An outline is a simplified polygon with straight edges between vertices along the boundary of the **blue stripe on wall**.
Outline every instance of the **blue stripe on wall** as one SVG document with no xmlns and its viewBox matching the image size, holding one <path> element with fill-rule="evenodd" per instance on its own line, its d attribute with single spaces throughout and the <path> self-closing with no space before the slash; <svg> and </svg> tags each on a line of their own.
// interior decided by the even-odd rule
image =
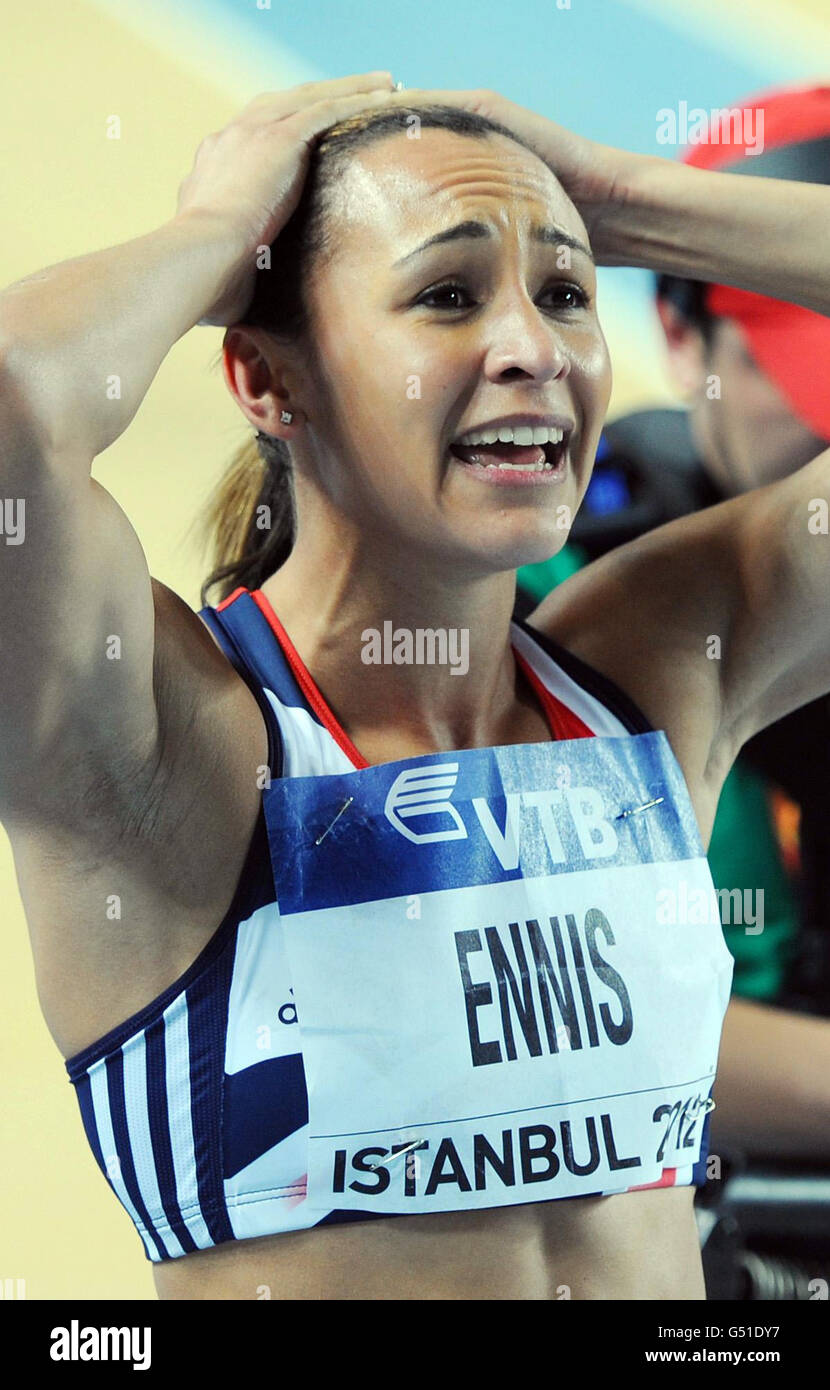
<svg viewBox="0 0 830 1390">
<path fill-rule="evenodd" d="M 323 78 L 388 68 L 409 87 L 464 89 L 487 87 L 588 137 L 634 150 L 654 153 L 655 111 L 684 97 L 695 105 L 719 106 L 772 81 L 781 80 L 781 65 L 771 51 L 768 66 L 721 43 L 715 26 L 710 41 L 679 35 L 675 26 L 618 0 L 572 0 L 571 9 L 560 9 L 555 0 L 515 0 L 509 5 L 493 0 L 421 0 L 414 6 L 407 0 L 386 0 L 382 3 L 344 4 L 342 0 L 315 0 L 314 6 L 286 6 L 274 0 L 270 9 L 257 9 L 254 0 L 215 0 L 202 8 L 258 50 L 272 41 L 318 67 Z"/>
</svg>

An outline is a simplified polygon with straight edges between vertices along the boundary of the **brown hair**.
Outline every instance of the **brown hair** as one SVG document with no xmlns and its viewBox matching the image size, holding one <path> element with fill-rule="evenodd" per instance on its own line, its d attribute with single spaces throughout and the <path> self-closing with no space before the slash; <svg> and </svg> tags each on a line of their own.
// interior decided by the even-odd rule
<svg viewBox="0 0 830 1390">
<path fill-rule="evenodd" d="M 253 299 L 240 323 L 263 328 L 284 341 L 296 342 L 309 334 L 310 324 L 302 290 L 314 258 L 330 256 L 333 246 L 328 194 L 342 176 L 354 152 L 384 137 L 414 128 L 413 116 L 422 128 L 437 128 L 478 138 L 501 134 L 531 149 L 509 129 L 482 116 L 452 106 L 436 105 L 363 111 L 324 132 L 313 150 L 298 206 L 271 246 L 270 267 L 257 269 Z M 210 589 L 219 586 L 218 602 L 240 586 L 256 589 L 287 560 L 295 539 L 295 511 L 290 452 L 284 441 L 260 432 L 250 437 L 237 451 L 209 501 L 204 518 L 213 567 L 201 588 L 201 603 L 206 606 Z"/>
</svg>

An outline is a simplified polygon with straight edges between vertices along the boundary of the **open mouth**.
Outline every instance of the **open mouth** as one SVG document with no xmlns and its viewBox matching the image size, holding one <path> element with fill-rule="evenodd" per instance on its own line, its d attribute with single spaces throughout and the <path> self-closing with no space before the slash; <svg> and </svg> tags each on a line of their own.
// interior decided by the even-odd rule
<svg viewBox="0 0 830 1390">
<path fill-rule="evenodd" d="M 503 472 L 542 473 L 559 471 L 563 466 L 569 440 L 569 432 L 558 431 L 561 437 L 557 440 L 552 439 L 540 444 L 518 444 L 498 440 L 488 443 L 461 444 L 456 443 L 450 444 L 450 454 L 460 462 L 498 470 Z"/>
</svg>

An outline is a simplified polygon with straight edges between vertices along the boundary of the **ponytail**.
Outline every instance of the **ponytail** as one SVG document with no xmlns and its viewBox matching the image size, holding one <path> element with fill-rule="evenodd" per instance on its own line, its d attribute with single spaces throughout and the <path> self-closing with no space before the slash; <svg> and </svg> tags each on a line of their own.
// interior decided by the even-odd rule
<svg viewBox="0 0 830 1390">
<path fill-rule="evenodd" d="M 201 588 L 201 602 L 204 607 L 210 602 L 209 591 L 218 586 L 217 600 L 221 601 L 241 586 L 255 590 L 285 562 L 293 545 L 295 529 L 295 512 L 290 457 L 284 441 L 259 433 L 239 447 L 208 503 L 204 518 L 205 529 L 210 537 L 213 567 Z"/>
</svg>

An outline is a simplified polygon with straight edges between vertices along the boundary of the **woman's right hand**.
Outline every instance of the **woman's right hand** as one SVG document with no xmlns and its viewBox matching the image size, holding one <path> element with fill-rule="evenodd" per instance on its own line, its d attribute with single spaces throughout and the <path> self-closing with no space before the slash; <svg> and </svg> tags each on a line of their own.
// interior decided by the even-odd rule
<svg viewBox="0 0 830 1390">
<path fill-rule="evenodd" d="M 211 305 L 199 323 L 224 327 L 240 321 L 253 296 L 256 271 L 256 248 L 272 243 L 299 203 L 314 140 L 322 131 L 357 112 L 389 103 L 395 89 L 391 74 L 384 70 L 322 82 L 307 83 L 287 90 L 259 94 L 224 129 L 206 136 L 196 151 L 193 168 L 179 188 L 176 218 L 205 214 L 215 218 L 230 231 L 232 244 L 239 246 L 236 263 L 229 268 L 228 287 L 217 302 Z"/>
</svg>

